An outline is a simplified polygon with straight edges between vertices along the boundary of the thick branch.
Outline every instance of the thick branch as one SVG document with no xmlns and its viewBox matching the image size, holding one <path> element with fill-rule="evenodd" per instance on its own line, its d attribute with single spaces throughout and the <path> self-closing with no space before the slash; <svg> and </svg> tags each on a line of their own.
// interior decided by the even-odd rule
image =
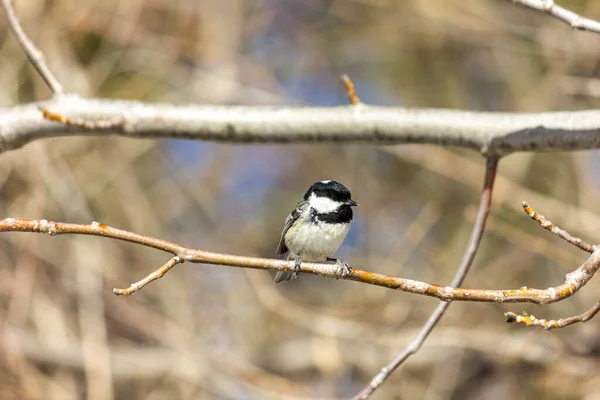
<svg viewBox="0 0 600 400">
<path fill-rule="evenodd" d="M 547 13 L 553 17 L 566 23 L 574 29 L 589 31 L 597 33 L 600 33 L 600 22 L 590 19 L 581 16 L 556 4 L 553 0 L 507 0 L 513 3 L 539 11 Z"/>
<path fill-rule="evenodd" d="M 564 151 L 599 148 L 600 144 L 600 111 L 587 111 L 527 114 L 513 113 L 492 113 L 435 109 L 417 109 L 356 105 L 329 108 L 176 105 L 117 100 L 88 99 L 75 96 L 61 96 L 47 102 L 0 108 L 0 152 L 16 148 L 37 139 L 64 136 L 114 134 L 127 137 L 146 138 L 177 138 L 235 143 L 287 143 L 332 142 L 384 144 L 423 143 L 471 148 L 486 154 L 499 156 L 518 151 Z M 46 107 L 48 111 L 46 115 L 63 115 L 65 121 L 88 121 L 74 125 L 45 118 L 42 111 Z"/>
</svg>

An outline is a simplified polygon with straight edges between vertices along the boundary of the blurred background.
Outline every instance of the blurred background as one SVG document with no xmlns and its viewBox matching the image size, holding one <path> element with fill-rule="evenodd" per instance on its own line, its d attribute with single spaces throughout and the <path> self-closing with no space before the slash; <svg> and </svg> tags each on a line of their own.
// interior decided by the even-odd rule
<svg viewBox="0 0 600 400">
<path fill-rule="evenodd" d="M 338 76 L 349 73 L 362 100 L 369 104 L 504 111 L 549 111 L 587 109 L 600 106 L 600 36 L 576 31 L 549 17 L 499 0 L 445 1 L 339 0 L 323 1 L 197 0 L 19 0 L 15 8 L 25 28 L 68 91 L 88 96 L 182 103 L 334 106 L 348 103 Z M 334 399 L 352 396 L 410 342 L 438 301 L 372 286 L 303 275 L 291 284 L 276 286 L 266 272 L 192 264 L 179 265 L 163 278 L 130 297 L 115 297 L 110 290 L 140 279 L 169 259 L 167 253 L 99 237 L 0 234 L 0 399 Z M 484 161 L 476 152 L 430 146 L 304 145 L 231 145 L 184 141 L 127 139 L 108 136 L 95 138 L 61 138 L 34 142 L 18 150 L 0 155 L 0 215 L 84 223 L 95 221 L 201 249 L 250 256 L 273 256 L 285 218 L 311 183 L 330 178 L 344 182 L 360 205 L 351 232 L 339 253 L 350 265 L 377 272 L 443 284 L 451 281 L 468 240 L 483 179 Z M 573 298 L 550 306 L 455 303 L 423 347 L 371 398 L 376 399 L 592 399 L 600 397 L 600 319 L 549 332 L 504 323 L 504 311 L 529 312 L 549 320 L 578 314 L 596 303 L 600 286 L 596 278 Z M 520 209 L 525 199 L 554 223 L 595 244 L 600 241 L 599 185 L 600 159 L 597 151 L 544 154 L 514 154 L 502 160 L 488 228 L 466 286 L 484 288 L 548 287 L 564 282 L 564 276 L 588 256 L 537 226 Z M 0 107 L 48 98 L 49 92 L 26 59 L 1 16 L 0 25 Z M 560 4 L 591 18 L 600 18 L 600 2 L 563 0 Z"/>
</svg>

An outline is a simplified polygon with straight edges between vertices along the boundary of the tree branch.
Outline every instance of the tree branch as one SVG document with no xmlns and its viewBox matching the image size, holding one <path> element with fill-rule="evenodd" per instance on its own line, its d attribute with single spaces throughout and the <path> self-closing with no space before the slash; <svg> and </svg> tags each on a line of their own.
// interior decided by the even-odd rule
<svg viewBox="0 0 600 400">
<path fill-rule="evenodd" d="M 177 105 L 131 101 L 84 98 L 70 95 L 57 97 L 47 102 L 0 108 L 0 151 L 15 149 L 37 139 L 66 136 L 114 134 L 127 137 L 144 138 L 175 138 L 238 143 L 309 143 L 332 142 L 386 144 L 421 143 L 470 148 L 491 156 L 500 156 L 519 151 L 565 151 L 600 148 L 600 111 L 559 112 L 555 113 L 503 113 L 463 111 L 436 109 L 413 109 L 362 105 L 358 107 L 354 105 L 329 108 Z M 69 125 L 68 120 L 77 122 Z"/>
<path fill-rule="evenodd" d="M 484 233 L 487 219 L 490 209 L 494 183 L 497 171 L 498 159 L 494 158 L 488 158 L 486 162 L 486 169 L 483 188 L 480 201 L 478 212 L 467 247 L 464 254 L 459 267 L 452 281 L 451 286 L 460 286 L 466 277 L 469 271 Z M 415 338 L 406 348 L 389 363 L 381 369 L 379 373 L 354 397 L 354 400 L 362 400 L 368 398 L 377 388 L 383 384 L 391 374 L 411 356 L 419 351 L 424 342 L 440 320 L 449 306 L 451 302 L 444 301 L 437 306 Z"/>
<path fill-rule="evenodd" d="M 24 232 L 43 233 L 52 236 L 62 234 L 75 234 L 92 235 L 116 239 L 158 249 L 171 254 L 175 257 L 145 278 L 126 289 L 115 289 L 115 294 L 129 294 L 139 290 L 147 284 L 159 278 L 176 264 L 186 262 L 210 264 L 244 268 L 279 271 L 294 271 L 294 262 L 289 260 L 249 257 L 210 252 L 189 248 L 167 241 L 111 227 L 98 222 L 90 224 L 77 224 L 39 220 L 32 220 L 16 218 L 0 219 L 0 232 Z M 388 276 L 355 268 L 350 272 L 345 279 L 431 297 L 446 301 L 469 301 L 503 303 L 523 303 L 548 304 L 560 301 L 573 295 L 588 282 L 600 267 L 600 250 L 596 250 L 580 267 L 566 276 L 566 280 L 563 284 L 546 289 L 537 289 L 526 287 L 506 290 L 498 289 L 491 290 L 459 288 L 426 283 L 414 280 Z M 301 272 L 337 279 L 343 278 L 343 271 L 335 264 L 303 262 L 301 266 Z M 473 239 L 468 247 L 472 249 Z"/>
<path fill-rule="evenodd" d="M 509 2 L 549 14 L 553 17 L 566 23 L 574 29 L 583 30 L 598 33 L 600 33 L 600 22 L 591 19 L 585 18 L 576 13 L 566 9 L 558 5 L 552 0 L 508 0 Z"/>
<path fill-rule="evenodd" d="M 14 10 L 12 3 L 12 0 L 1 0 L 1 5 L 6 14 L 9 26 L 27 57 L 31 63 L 54 94 L 63 94 L 64 90 L 62 86 L 51 70 L 43 54 L 27 36 L 22 28 Z"/>
<path fill-rule="evenodd" d="M 560 237 L 561 238 L 571 244 L 586 252 L 591 253 L 599 247 L 596 245 L 592 245 L 586 242 L 579 238 L 573 236 L 566 231 L 556 226 L 550 221 L 533 209 L 525 200 L 522 204 L 524 211 L 534 220 L 538 222 L 541 227 Z"/>
<path fill-rule="evenodd" d="M 174 256 L 168 261 L 159 268 L 141 280 L 137 282 L 133 283 L 126 289 L 122 289 L 114 288 L 112 293 L 119 295 L 130 295 L 144 287 L 148 284 L 156 280 L 161 278 L 172 268 L 176 265 L 184 261 L 178 256 Z"/>
<path fill-rule="evenodd" d="M 506 322 L 511 323 L 521 323 L 527 326 L 541 327 L 547 330 L 564 327 L 576 323 L 583 323 L 593 318 L 600 310 L 600 300 L 595 305 L 585 312 L 575 316 L 555 320 L 537 319 L 535 316 L 526 314 L 518 315 L 512 312 L 505 312 Z"/>
</svg>

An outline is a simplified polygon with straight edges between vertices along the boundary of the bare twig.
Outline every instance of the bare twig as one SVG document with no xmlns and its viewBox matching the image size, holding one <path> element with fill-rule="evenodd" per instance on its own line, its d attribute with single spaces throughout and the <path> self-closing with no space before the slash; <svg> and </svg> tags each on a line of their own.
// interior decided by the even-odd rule
<svg viewBox="0 0 600 400">
<path fill-rule="evenodd" d="M 114 288 L 112 293 L 119 295 L 130 295 L 135 292 L 139 290 L 148 284 L 156 280 L 161 278 L 173 267 L 178 264 L 184 261 L 178 256 L 174 256 L 168 261 L 159 268 L 141 280 L 137 282 L 131 284 L 128 288 L 122 289 Z"/>
<path fill-rule="evenodd" d="M 547 230 L 563 239 L 569 243 L 572 244 L 582 250 L 591 253 L 596 250 L 598 246 L 589 244 L 581 239 L 573 236 L 566 231 L 554 225 L 551 221 L 547 220 L 544 216 L 536 212 L 527 202 L 523 201 L 522 205 L 526 213 L 534 220 L 538 222 L 541 227 Z"/>
<path fill-rule="evenodd" d="M 527 326 L 541 327 L 547 330 L 564 327 L 576 323 L 583 323 L 593 318 L 600 310 L 600 300 L 593 307 L 581 314 L 574 316 L 557 320 L 553 320 L 539 319 L 532 315 L 524 314 L 520 315 L 510 312 L 505 313 L 506 322 L 511 323 L 521 323 Z"/>
<path fill-rule="evenodd" d="M 351 80 L 348 75 L 344 74 L 342 76 L 341 74 L 341 79 L 346 89 L 347 95 L 349 100 L 352 105 L 358 105 L 362 104 L 362 103 L 356 92 L 353 82 Z"/>
<path fill-rule="evenodd" d="M 314 107 L 280 107 L 177 105 L 118 100 L 84 98 L 70 95 L 52 99 L 47 102 L 0 108 L 0 151 L 18 148 L 34 140 L 60 136 L 115 134 L 127 137 L 150 138 L 175 138 L 238 143 L 311 143 L 332 142 L 386 144 L 423 143 L 471 148 L 490 156 L 500 156 L 519 151 L 567 151 L 598 148 L 600 144 L 600 110 L 547 113 L 503 113 L 371 106 L 365 105 L 324 108 Z M 41 109 L 51 110 L 52 114 L 68 117 L 71 121 L 104 121 L 119 122 L 114 124 L 97 124 L 93 130 L 45 119 Z"/>
<path fill-rule="evenodd" d="M 553 0 L 507 0 L 513 3 L 546 13 L 557 19 L 561 20 L 569 25 L 574 29 L 583 30 L 598 33 L 600 33 L 600 22 L 590 19 L 581 16 L 556 4 Z"/>
<path fill-rule="evenodd" d="M 62 86 L 50 69 L 46 60 L 43 54 L 28 37 L 22 28 L 14 10 L 12 3 L 12 0 L 1 0 L 1 4 L 6 14 L 10 28 L 31 63 L 54 94 L 61 94 L 65 92 Z"/>
<path fill-rule="evenodd" d="M 539 319 L 532 315 L 525 314 L 519 315 L 512 312 L 505 312 L 506 322 L 511 323 L 515 322 L 524 324 L 528 326 L 535 326 L 542 327 L 547 330 L 557 328 L 561 328 L 579 322 L 585 322 L 595 316 L 600 310 L 600 301 L 587 311 L 576 316 L 555 320 Z M 598 249 L 598 245 L 592 245 L 579 238 L 573 236 L 566 231 L 561 229 L 534 210 L 525 200 L 522 204 L 525 211 L 532 219 L 538 222 L 541 227 L 560 237 L 569 243 L 574 245 L 584 251 L 592 253 Z"/>
<path fill-rule="evenodd" d="M 124 290 L 123 294 L 133 293 L 149 283 L 159 278 L 177 263 L 187 262 L 213 264 L 233 267 L 279 271 L 294 271 L 294 262 L 286 260 L 239 256 L 205 251 L 188 248 L 168 241 L 114 228 L 98 222 L 90 224 L 76 224 L 38 220 L 32 220 L 16 218 L 7 218 L 0 221 L 0 232 L 31 232 L 48 234 L 52 236 L 60 234 L 74 234 L 93 235 L 126 241 L 161 250 L 177 256 L 145 278 Z M 505 290 L 496 289 L 490 290 L 449 287 L 375 273 L 353 268 L 345 279 L 431 297 L 446 301 L 469 301 L 503 303 L 521 303 L 548 304 L 560 301 L 573 295 L 588 282 L 600 267 L 600 250 L 596 250 L 580 267 L 566 276 L 566 280 L 563 284 L 546 289 L 536 289 L 527 287 Z M 337 279 L 343 279 L 343 272 L 336 264 L 303 262 L 301 266 L 301 272 Z M 469 246 L 469 255 L 475 247 Z"/>
<path fill-rule="evenodd" d="M 498 159 L 494 158 L 488 158 L 486 164 L 486 169 L 483 188 L 478 212 L 468 244 L 458 269 L 452 281 L 451 286 L 460 286 L 464 280 L 471 266 L 475 256 L 485 229 L 485 226 L 490 209 L 493 189 L 498 163 Z M 368 398 L 400 365 L 419 350 L 431 332 L 440 320 L 451 303 L 446 301 L 440 303 L 436 308 L 413 341 L 397 356 L 388 364 L 382 368 L 380 372 L 353 398 L 356 400 L 360 400 Z"/>
</svg>

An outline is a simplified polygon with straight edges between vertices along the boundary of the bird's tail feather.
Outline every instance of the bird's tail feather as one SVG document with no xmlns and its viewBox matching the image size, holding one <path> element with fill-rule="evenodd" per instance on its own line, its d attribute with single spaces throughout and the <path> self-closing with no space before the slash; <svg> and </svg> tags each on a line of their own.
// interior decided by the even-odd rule
<svg viewBox="0 0 600 400">
<path fill-rule="evenodd" d="M 276 274 L 274 279 L 275 283 L 289 282 L 296 278 L 297 276 L 295 272 L 293 271 L 278 271 Z"/>
<path fill-rule="evenodd" d="M 275 276 L 274 279 L 275 283 L 278 283 L 289 282 L 293 280 L 297 277 L 297 275 L 295 271 L 278 271 Z M 290 253 L 289 251 L 282 255 L 283 260 L 284 259 L 289 260 L 294 258 Z"/>
</svg>

